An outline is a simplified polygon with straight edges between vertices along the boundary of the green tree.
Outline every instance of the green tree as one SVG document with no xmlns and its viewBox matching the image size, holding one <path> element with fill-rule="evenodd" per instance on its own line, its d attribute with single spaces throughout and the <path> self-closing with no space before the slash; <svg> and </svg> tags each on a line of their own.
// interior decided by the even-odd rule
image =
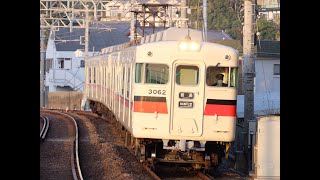
<svg viewBox="0 0 320 180">
<path fill-rule="evenodd" d="M 233 38 L 236 39 L 240 39 L 241 37 L 242 27 L 240 19 L 237 15 L 237 10 L 241 9 L 237 5 L 236 7 L 237 1 L 235 0 L 215 0 L 208 3 L 208 29 L 221 30 L 223 30 Z"/>
<path fill-rule="evenodd" d="M 242 24 L 244 15 L 243 6 L 243 0 L 207 0 L 207 24 L 209 30 L 223 30 L 233 38 L 237 40 L 241 40 L 243 35 L 242 34 Z M 263 18 L 257 20 L 256 27 L 260 33 L 260 39 L 280 40 L 280 18 L 275 19 L 275 21 L 268 21 Z M 202 30 L 203 23 L 202 6 L 203 0 L 190 0 L 189 4 L 192 10 L 191 14 L 189 17 L 191 22 L 198 22 L 198 29 Z M 192 23 L 191 26 L 192 28 L 196 28 L 196 23 Z M 197 16 L 197 9 L 199 3 L 199 12 Z"/>
<path fill-rule="evenodd" d="M 242 17 L 241 12 L 242 4 L 242 0 L 214 0 L 212 1 L 207 1 L 207 25 L 209 30 L 223 30 L 233 38 L 236 39 L 240 39 L 242 35 L 242 30 L 241 19 Z M 202 4 L 203 0 L 190 0 L 190 5 L 192 8 L 192 12 L 189 18 L 190 18 L 191 22 L 196 22 L 198 19 L 199 28 L 197 29 L 201 29 L 203 25 Z M 197 18 L 197 8 L 199 2 L 200 9 L 199 18 Z M 191 27 L 196 28 L 196 23 L 192 24 L 191 23 Z"/>
<path fill-rule="evenodd" d="M 256 29 L 255 31 L 260 33 L 260 39 L 269 40 L 280 40 L 280 25 L 273 21 L 269 21 L 265 18 L 260 18 L 259 20 L 258 18 L 256 25 Z"/>
<path fill-rule="evenodd" d="M 189 18 L 190 22 L 189 23 L 190 27 L 194 29 L 202 29 L 202 24 L 203 20 L 202 9 L 201 4 L 202 6 L 202 0 L 190 0 L 189 3 L 191 11 L 191 13 L 188 18 Z"/>
</svg>

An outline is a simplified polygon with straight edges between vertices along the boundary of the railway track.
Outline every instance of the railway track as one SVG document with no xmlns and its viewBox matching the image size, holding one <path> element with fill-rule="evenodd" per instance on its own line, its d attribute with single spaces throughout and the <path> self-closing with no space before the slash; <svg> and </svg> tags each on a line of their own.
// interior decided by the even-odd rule
<svg viewBox="0 0 320 180">
<path fill-rule="evenodd" d="M 189 180 L 187 179 L 199 180 L 203 179 L 207 180 L 211 179 L 222 180 L 238 180 L 244 178 L 217 177 L 193 170 L 192 168 L 184 168 L 176 169 L 172 166 L 166 166 L 153 168 L 151 169 L 147 166 L 140 163 L 134 155 L 134 150 L 126 144 L 126 140 L 124 136 L 120 135 L 114 120 L 104 117 L 98 115 L 88 111 L 73 111 L 60 111 L 73 117 L 77 123 L 82 136 L 80 143 L 82 157 L 80 157 L 81 167 L 84 167 L 85 173 L 84 179 L 112 179 L 116 178 L 131 179 L 145 179 L 182 180 L 180 179 Z M 156 163 L 159 164 L 166 164 L 164 163 Z M 105 164 L 102 167 L 101 164 Z M 98 176 L 94 174 L 100 174 Z"/>
<path fill-rule="evenodd" d="M 48 117 L 44 116 L 40 116 L 41 125 L 39 126 L 41 126 L 40 130 L 41 128 L 40 133 L 40 140 L 43 140 L 45 137 L 47 133 L 49 126 L 49 121 Z"/>
<path fill-rule="evenodd" d="M 160 176 L 158 176 L 158 174 L 152 170 L 146 165 L 139 162 L 138 159 L 137 158 L 137 162 L 142 165 L 142 166 L 145 170 L 153 179 L 158 180 L 165 179 Z M 194 172 L 192 177 L 191 178 L 191 179 L 208 180 L 214 179 L 213 177 L 206 174 L 204 174 L 201 172 Z M 119 136 L 124 146 L 126 146 L 131 153 L 134 154 L 134 150 L 127 144 L 128 141 L 124 136 L 123 132 L 119 131 L 117 131 L 119 134 Z M 91 112 L 81 111 L 72 111 L 78 114 L 87 115 L 92 114 Z M 114 120 L 113 118 L 113 123 L 118 123 Z M 113 117 L 109 115 L 108 118 Z M 189 177 L 183 177 L 185 179 Z M 170 178 L 172 180 L 176 178 Z M 178 179 L 180 178 L 181 180 L 181 175 Z M 184 173 L 187 174 L 191 174 L 189 173 Z"/>
<path fill-rule="evenodd" d="M 220 177 L 213 177 L 215 176 L 209 174 L 205 174 L 199 171 L 195 171 L 191 168 L 192 169 L 185 168 L 181 168 L 180 171 L 172 172 L 162 171 L 161 173 L 161 167 L 156 167 L 154 172 L 149 166 L 142 164 L 138 161 L 137 161 L 153 179 L 157 180 L 161 179 L 165 180 L 184 179 L 195 179 L 195 180 L 199 179 L 199 180 L 203 179 L 207 180 L 211 179 L 236 180 L 243 179 L 245 178 L 238 177 L 234 178 L 229 176 Z M 130 152 L 133 156 L 135 153 L 131 146 L 127 144 L 129 140 L 128 141 L 125 137 L 125 132 L 121 131 L 117 125 L 118 122 L 115 120 L 113 116 L 109 114 L 105 117 L 94 114 L 97 118 L 99 117 L 110 123 L 111 127 L 109 126 L 104 128 L 111 128 L 117 132 L 115 132 L 117 135 L 117 139 L 121 138 L 120 139 L 122 146 L 126 147 Z M 75 110 L 77 111 L 72 111 L 72 112 L 83 115 L 91 115 L 91 117 L 93 113 L 89 111 L 83 111 Z M 108 134 L 111 133 L 108 130 Z M 170 166 L 168 169 L 172 169 Z M 170 174 L 169 176 L 165 174 Z"/>
<path fill-rule="evenodd" d="M 81 154 L 80 159 L 81 167 L 85 168 L 84 175 L 84 179 L 153 179 L 143 168 L 135 159 L 134 155 L 129 152 L 119 137 L 114 127 L 114 124 L 108 119 L 103 118 L 89 111 L 83 111 L 73 110 L 67 112 L 77 119 L 81 136 L 80 145 L 80 150 Z"/>
<path fill-rule="evenodd" d="M 148 166 L 144 165 L 143 164 L 144 169 L 156 180 L 182 180 L 182 179 L 186 180 L 190 179 L 191 180 L 212 180 L 216 179 L 212 176 L 208 174 L 198 171 L 188 170 L 187 168 L 183 170 L 180 169 L 180 170 L 175 169 L 175 172 L 172 172 L 168 174 L 167 175 L 168 171 L 165 170 L 161 168 L 159 168 L 163 170 L 158 170 L 158 172 L 155 172 L 151 170 Z M 163 172 L 160 172 L 161 171 Z"/>
<path fill-rule="evenodd" d="M 78 129 L 77 124 L 74 118 L 67 114 L 57 111 L 41 111 L 47 118 L 43 118 L 47 120 L 50 116 L 52 120 L 51 126 L 52 130 L 48 134 L 46 140 L 41 144 L 40 149 L 40 165 L 41 163 L 40 179 L 49 179 L 51 178 L 56 179 L 65 178 L 77 180 L 83 180 L 83 179 L 79 162 L 78 149 Z M 67 163 L 70 166 L 66 166 Z M 48 132 L 44 130 L 43 132 Z M 59 173 L 56 171 L 59 170 Z"/>
</svg>

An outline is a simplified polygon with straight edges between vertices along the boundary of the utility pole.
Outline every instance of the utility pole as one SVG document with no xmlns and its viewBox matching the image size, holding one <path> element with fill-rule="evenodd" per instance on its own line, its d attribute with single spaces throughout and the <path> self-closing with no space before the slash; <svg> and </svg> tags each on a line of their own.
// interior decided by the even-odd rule
<svg viewBox="0 0 320 180">
<path fill-rule="evenodd" d="M 181 0 L 181 26 L 182 28 L 186 28 L 187 26 L 187 19 L 186 21 L 187 15 L 186 17 L 187 12 L 187 8 L 186 4 L 187 6 L 186 0 Z"/>
<path fill-rule="evenodd" d="M 85 61 L 86 61 L 88 57 L 89 41 L 89 11 L 86 11 L 85 14 Z"/>
<path fill-rule="evenodd" d="M 135 20 L 134 15 L 134 11 L 133 13 L 134 9 L 134 0 L 131 0 L 131 17 L 130 32 L 130 41 L 133 41 L 134 39 L 134 32 L 135 32 L 134 30 L 135 26 L 134 28 L 135 25 L 134 18 Z"/>
<path fill-rule="evenodd" d="M 45 29 L 40 27 L 40 60 L 40 108 L 46 107 L 45 106 L 45 97 L 44 78 L 45 70 L 44 66 L 45 50 L 45 41 L 44 43 L 45 37 Z M 42 20 L 40 20 L 41 25 L 44 25 L 44 21 Z M 43 18 L 43 15 L 42 16 Z"/>
<path fill-rule="evenodd" d="M 89 22 L 90 24 L 89 19 L 89 13 L 88 9 L 85 13 L 85 51 L 84 56 L 85 64 L 86 64 L 88 56 L 90 55 L 88 55 L 89 43 Z M 84 88 L 84 94 L 87 94 L 87 84 L 88 80 L 86 75 L 84 78 L 85 85 Z M 87 109 L 84 106 L 82 107 L 85 109 Z M 85 70 L 87 69 L 86 67 Z"/>
<path fill-rule="evenodd" d="M 253 10 L 254 6 L 254 0 L 244 0 L 244 18 L 243 41 L 243 56 L 242 60 L 243 60 L 242 66 L 243 74 L 242 72 L 243 77 L 244 99 L 244 130 L 248 140 L 245 144 L 245 151 L 247 156 L 248 164 L 248 169 L 250 172 L 251 166 L 250 157 L 252 150 L 250 148 L 249 121 L 255 120 L 254 119 L 254 81 L 255 73 L 254 50 L 254 33 L 255 15 L 255 11 Z"/>
<path fill-rule="evenodd" d="M 199 0 L 197 2 L 197 16 L 196 25 L 196 29 L 199 30 L 199 19 L 200 13 L 199 4 Z"/>
<path fill-rule="evenodd" d="M 203 0 L 203 17 L 204 23 L 202 24 L 204 24 L 203 28 L 204 34 L 204 39 L 203 37 L 204 41 L 207 41 L 207 0 Z"/>
</svg>

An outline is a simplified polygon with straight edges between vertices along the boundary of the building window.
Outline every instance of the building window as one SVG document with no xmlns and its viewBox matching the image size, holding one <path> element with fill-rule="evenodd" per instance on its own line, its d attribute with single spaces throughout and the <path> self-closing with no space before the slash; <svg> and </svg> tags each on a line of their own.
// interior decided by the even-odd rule
<svg viewBox="0 0 320 180">
<path fill-rule="evenodd" d="M 45 66 L 46 73 L 47 71 L 48 73 L 51 68 L 52 70 L 52 65 L 53 59 L 46 59 L 45 63 L 46 61 Z"/>
<path fill-rule="evenodd" d="M 71 63 L 72 61 L 71 60 L 73 59 L 69 58 L 58 58 L 58 68 L 62 69 L 66 69 L 67 70 L 71 69 Z"/>
<path fill-rule="evenodd" d="M 262 14 L 261 12 L 260 17 L 261 18 L 267 19 L 267 14 Z"/>
<path fill-rule="evenodd" d="M 280 18 L 280 14 L 278 13 L 273 13 L 273 19 L 276 20 L 274 19 L 279 19 Z"/>
<path fill-rule="evenodd" d="M 273 70 L 274 73 L 272 74 L 276 75 L 280 75 L 280 64 L 274 64 L 274 69 L 273 67 L 274 71 Z"/>
<path fill-rule="evenodd" d="M 85 67 L 85 60 L 80 60 L 80 67 Z"/>
</svg>

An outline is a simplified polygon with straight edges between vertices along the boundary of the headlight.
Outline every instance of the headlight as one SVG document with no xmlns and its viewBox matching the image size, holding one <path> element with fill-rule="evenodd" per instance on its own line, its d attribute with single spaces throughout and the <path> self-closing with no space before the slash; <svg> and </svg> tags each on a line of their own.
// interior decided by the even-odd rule
<svg viewBox="0 0 320 180">
<path fill-rule="evenodd" d="M 200 51 L 200 43 L 188 40 L 183 40 L 185 41 L 181 41 L 178 43 L 178 47 L 179 51 Z"/>
<path fill-rule="evenodd" d="M 195 42 L 191 42 L 190 45 L 190 50 L 193 51 L 199 51 L 200 49 L 200 44 Z"/>
<path fill-rule="evenodd" d="M 188 47 L 188 46 L 187 42 L 180 42 L 179 45 L 179 50 L 186 51 Z"/>
</svg>

